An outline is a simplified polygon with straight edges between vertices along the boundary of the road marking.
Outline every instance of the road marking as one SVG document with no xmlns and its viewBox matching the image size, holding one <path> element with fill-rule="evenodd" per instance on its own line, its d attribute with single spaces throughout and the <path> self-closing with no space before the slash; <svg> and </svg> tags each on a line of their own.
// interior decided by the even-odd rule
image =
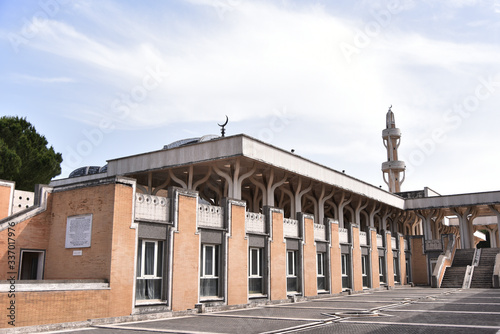
<svg viewBox="0 0 500 334">
<path fill-rule="evenodd" d="M 166 329 L 153 328 L 137 327 L 126 326 L 114 325 L 99 325 L 97 326 L 92 326 L 95 328 L 111 329 L 130 330 L 140 331 L 153 332 L 169 333 L 190 334 L 226 334 L 228 333 L 212 332 L 201 332 L 197 331 Z"/>
<path fill-rule="evenodd" d="M 466 328 L 489 329 L 500 329 L 500 326 L 491 326 L 471 325 L 467 325 L 447 324 L 443 324 L 421 323 L 413 323 L 391 322 L 383 322 L 363 321 L 347 319 L 341 323 L 348 323 L 367 324 L 371 324 L 394 325 L 402 325 L 415 326 L 438 327 L 461 328 Z"/>
</svg>

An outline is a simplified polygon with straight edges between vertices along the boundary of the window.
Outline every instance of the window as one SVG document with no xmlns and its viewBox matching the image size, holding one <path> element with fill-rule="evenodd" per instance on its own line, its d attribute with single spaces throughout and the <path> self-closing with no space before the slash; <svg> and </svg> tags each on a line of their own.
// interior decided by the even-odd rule
<svg viewBox="0 0 500 334">
<path fill-rule="evenodd" d="M 348 254 L 341 254 L 342 270 L 341 275 L 342 273 L 342 288 L 345 289 L 350 288 L 349 275 L 349 263 Z"/>
<path fill-rule="evenodd" d="M 406 276 L 406 283 L 407 283 L 411 282 L 410 277 L 410 265 L 409 258 L 406 258 L 405 260 Z"/>
<path fill-rule="evenodd" d="M 20 268 L 19 277 L 22 280 L 43 280 L 43 272 L 45 251 L 41 250 L 21 250 Z"/>
<path fill-rule="evenodd" d="M 215 297 L 219 295 L 219 245 L 202 245 L 201 271 L 200 286 L 200 294 L 202 297 L 206 297 L 210 296 Z"/>
<path fill-rule="evenodd" d="M 366 255 L 362 255 L 361 259 L 362 271 L 362 277 L 363 287 L 369 287 L 368 272 L 368 258 Z"/>
<path fill-rule="evenodd" d="M 395 257 L 393 259 L 394 276 L 394 280 L 395 282 L 399 282 L 399 270 L 398 259 L 399 258 Z"/>
<path fill-rule="evenodd" d="M 380 283 L 385 283 L 385 262 L 384 257 L 380 256 L 379 259 L 379 277 Z"/>
<path fill-rule="evenodd" d="M 263 294 L 263 248 L 250 248 L 249 259 L 249 294 Z"/>
<path fill-rule="evenodd" d="M 297 251 L 287 251 L 287 292 L 295 292 L 299 291 L 298 287 L 297 266 Z"/>
<path fill-rule="evenodd" d="M 325 265 L 325 253 L 317 253 L 317 289 L 320 290 L 326 290 L 327 286 L 326 286 Z"/>
<path fill-rule="evenodd" d="M 137 266 L 136 295 L 136 300 L 161 300 L 162 296 L 163 258 L 163 242 L 161 241 L 140 239 L 138 247 Z"/>
</svg>

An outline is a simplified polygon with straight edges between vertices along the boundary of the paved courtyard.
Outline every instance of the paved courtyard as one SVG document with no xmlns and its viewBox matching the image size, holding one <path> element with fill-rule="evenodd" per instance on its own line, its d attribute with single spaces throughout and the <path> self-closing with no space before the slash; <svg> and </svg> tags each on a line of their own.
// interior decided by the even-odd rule
<svg viewBox="0 0 500 334">
<path fill-rule="evenodd" d="M 248 309 L 228 311 L 150 321 L 133 322 L 108 325 L 63 332 L 74 334 L 143 334 L 148 332 L 171 333 L 194 333 L 198 334 L 221 333 L 388 333 L 485 333 L 500 334 L 500 289 L 439 289 L 407 287 L 384 291 L 376 291 L 346 296 L 341 296 L 304 302 L 277 305 Z"/>
</svg>

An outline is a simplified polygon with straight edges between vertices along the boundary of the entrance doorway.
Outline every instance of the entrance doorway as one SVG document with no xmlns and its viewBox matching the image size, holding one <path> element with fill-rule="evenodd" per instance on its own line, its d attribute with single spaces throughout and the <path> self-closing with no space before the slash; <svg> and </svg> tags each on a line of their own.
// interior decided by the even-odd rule
<svg viewBox="0 0 500 334">
<path fill-rule="evenodd" d="M 43 280 L 43 272 L 45 252 L 44 250 L 21 250 L 20 268 L 19 277 L 22 280 Z"/>
</svg>

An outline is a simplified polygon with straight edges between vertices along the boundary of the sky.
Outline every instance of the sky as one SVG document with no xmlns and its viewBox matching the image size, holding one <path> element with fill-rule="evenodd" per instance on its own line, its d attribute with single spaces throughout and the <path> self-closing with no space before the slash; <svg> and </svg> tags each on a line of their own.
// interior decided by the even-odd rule
<svg viewBox="0 0 500 334">
<path fill-rule="evenodd" d="M 441 194 L 449 194 L 500 190 L 500 126 L 500 0 L 404 0 L 312 1 L 180 0 L 176 1 L 48 0 L 0 0 L 0 115 L 26 117 L 63 158 L 61 179 L 80 166 L 102 166 L 110 159 L 161 149 L 165 145 L 180 139 L 220 133 L 219 123 L 223 123 L 227 114 L 226 136 L 243 133 L 306 158 L 374 185 L 385 187 L 380 166 L 387 159 L 382 137 L 387 110 L 392 105 L 397 127 L 403 131 L 398 153 L 408 168 L 402 191 L 422 189 L 427 186 Z"/>
</svg>

